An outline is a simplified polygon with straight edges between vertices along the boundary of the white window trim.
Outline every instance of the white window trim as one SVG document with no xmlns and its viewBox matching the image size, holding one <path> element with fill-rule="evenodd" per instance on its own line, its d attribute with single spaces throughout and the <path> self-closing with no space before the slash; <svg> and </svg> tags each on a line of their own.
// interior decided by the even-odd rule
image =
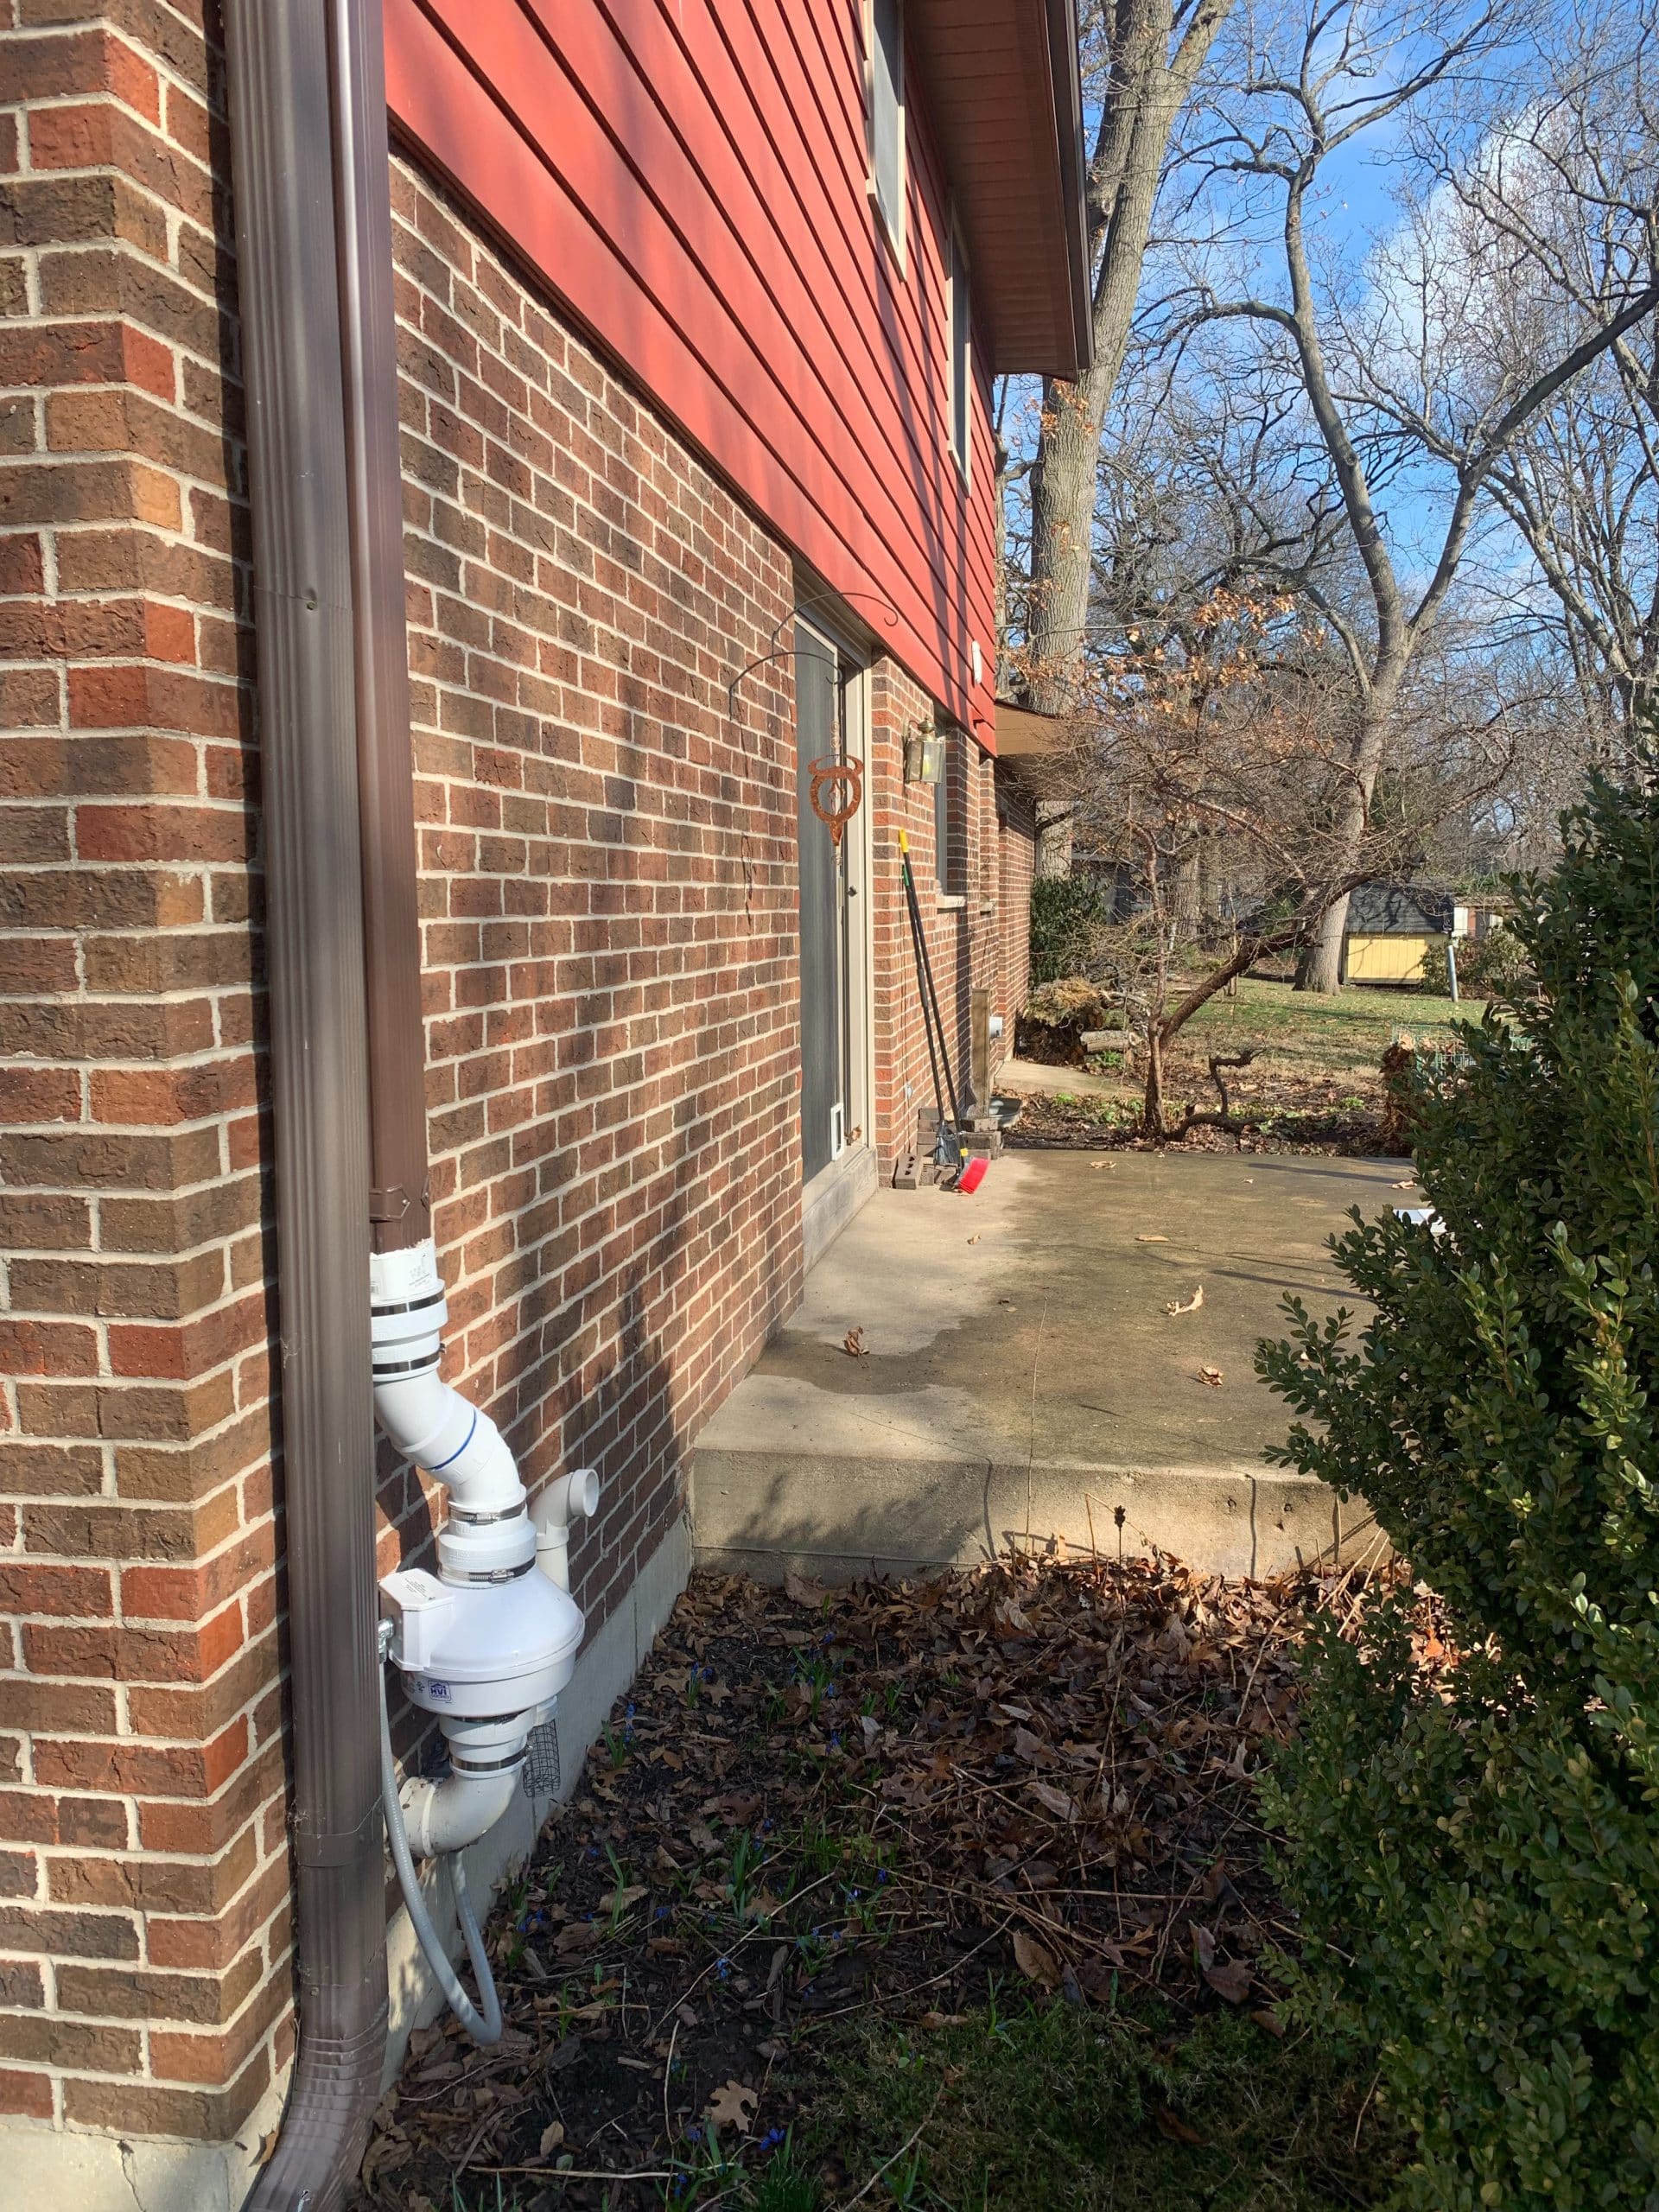
<svg viewBox="0 0 1659 2212">
<path fill-rule="evenodd" d="M 975 383 L 974 369 L 972 271 L 954 205 L 949 216 L 945 313 L 947 371 L 947 442 L 964 485 L 971 485 Z M 966 359 L 962 365 L 963 419 L 961 424 L 961 447 L 957 446 L 955 401 L 957 372 L 956 295 L 958 267 L 963 271 L 969 302 L 962 341 Z"/>
<path fill-rule="evenodd" d="M 896 260 L 901 277 L 906 271 L 906 206 L 908 194 L 905 0 L 895 0 L 898 12 L 898 81 L 895 88 L 897 202 L 893 222 L 890 223 L 881 202 L 877 183 L 874 86 L 875 37 L 873 0 L 863 0 L 862 16 L 864 39 L 863 87 L 867 144 L 867 191 L 881 231 Z"/>
</svg>

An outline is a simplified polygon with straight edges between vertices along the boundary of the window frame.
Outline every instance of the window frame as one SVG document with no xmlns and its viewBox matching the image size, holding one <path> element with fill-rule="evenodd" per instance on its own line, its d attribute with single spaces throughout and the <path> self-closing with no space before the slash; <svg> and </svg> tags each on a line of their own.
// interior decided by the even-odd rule
<svg viewBox="0 0 1659 2212">
<path fill-rule="evenodd" d="M 890 213 L 881 200 L 877 159 L 875 92 L 877 44 L 875 9 L 879 0 L 863 0 L 864 59 L 864 99 L 867 149 L 867 190 L 881 231 L 903 276 L 906 268 L 906 224 L 907 177 L 905 0 L 890 0 L 895 13 L 897 72 L 894 86 L 895 179 L 896 206 Z"/>
<path fill-rule="evenodd" d="M 974 360 L 972 309 L 973 291 L 971 268 L 954 207 L 949 221 L 945 309 L 948 439 L 950 450 L 965 486 L 972 484 Z M 957 327 L 958 290 L 963 307 L 960 333 Z"/>
<path fill-rule="evenodd" d="M 955 725 L 941 720 L 936 725 L 940 748 L 939 775 L 933 791 L 936 890 L 939 906 L 959 906 L 965 902 L 964 886 L 965 865 L 958 865 L 955 847 L 955 831 L 964 817 L 957 784 L 957 764 L 963 733 Z"/>
</svg>

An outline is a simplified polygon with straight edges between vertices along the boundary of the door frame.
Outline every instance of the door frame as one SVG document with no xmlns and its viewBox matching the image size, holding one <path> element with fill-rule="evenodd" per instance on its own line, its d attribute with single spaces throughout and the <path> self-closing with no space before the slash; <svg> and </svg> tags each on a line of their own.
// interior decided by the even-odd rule
<svg viewBox="0 0 1659 2212">
<path fill-rule="evenodd" d="M 804 1263 L 810 1269 L 874 1189 L 878 1179 L 874 1131 L 874 936 L 872 815 L 874 804 L 869 658 L 848 633 L 816 607 L 810 612 L 797 607 L 794 623 L 837 658 L 847 755 L 863 767 L 861 803 L 843 830 L 849 905 L 846 964 L 848 1071 L 844 1110 L 849 1125 L 842 1151 L 801 1190 Z"/>
</svg>

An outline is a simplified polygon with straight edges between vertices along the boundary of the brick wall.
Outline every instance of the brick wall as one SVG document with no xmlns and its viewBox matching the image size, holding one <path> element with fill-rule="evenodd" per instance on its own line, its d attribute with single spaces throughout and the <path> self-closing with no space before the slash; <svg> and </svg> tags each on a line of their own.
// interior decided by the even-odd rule
<svg viewBox="0 0 1659 2212">
<path fill-rule="evenodd" d="M 794 600 L 788 558 L 406 163 L 392 177 L 408 526 L 406 545 L 429 1042 L 429 1122 L 435 1225 L 451 1297 L 450 1373 L 504 1422 L 530 1483 L 564 1465 L 594 1464 L 607 1479 L 603 1512 L 573 1552 L 577 1594 L 596 1623 L 680 1510 L 684 1446 L 799 1293 L 798 1033 L 791 666 L 785 658 L 747 677 L 728 722 L 727 682 L 768 645 Z M 383 1566 L 422 1540 L 430 1506 L 413 1488 L 391 1492 Z"/>
<path fill-rule="evenodd" d="M 262 1039 L 257 744 L 222 72 L 198 0 L 0 0 L 0 2112 L 48 2123 L 208 2139 L 231 2133 L 290 2054 L 289 1887 L 278 1630 L 281 1486 L 269 1402 L 274 1298 Z M 798 1294 L 800 1186 L 791 664 L 786 653 L 748 676 L 728 716 L 728 678 L 772 648 L 793 595 L 789 557 L 415 168 L 396 161 L 392 176 L 434 1210 L 453 1316 L 447 1370 L 503 1423 L 532 1483 L 563 1463 L 600 1466 L 606 1503 L 573 1553 L 577 1592 L 597 1627 L 683 1506 L 681 1469 L 693 1434 Z M 965 1075 L 970 988 L 1013 1014 L 1030 861 L 997 810 L 995 772 L 959 734 L 953 756 L 957 899 L 936 889 L 931 790 L 901 782 L 901 733 L 935 710 L 904 671 L 882 660 L 871 673 L 879 1146 L 890 1160 L 931 1091 L 895 843 L 907 825 L 941 993 Z M 423 1554 L 437 1494 L 386 1459 L 380 1567 Z"/>
<path fill-rule="evenodd" d="M 222 79 L 198 7 L 7 0 L 0 147 L 7 240 L 0 262 L 0 2111 L 46 2121 L 211 2139 L 233 2130 L 291 2049 L 277 1574 L 279 1527 L 268 1393 L 272 1281 L 260 1039 L 257 775 Z M 690 1436 L 798 1293 L 792 713 L 786 660 L 751 678 L 728 721 L 726 679 L 766 647 L 792 592 L 787 558 L 410 170 L 395 172 L 434 1194 L 453 1319 L 449 1368 L 505 1425 L 532 1480 L 567 1455 L 602 1467 L 607 1504 L 573 1562 L 594 1624 L 673 1516 Z M 382 1567 L 425 1543 L 432 1497 L 388 1464 Z"/>
<path fill-rule="evenodd" d="M 902 781 L 904 733 L 936 721 L 935 703 L 896 663 L 882 658 L 872 669 L 875 918 L 876 1138 L 883 1173 L 914 1143 L 918 1111 L 933 1100 L 919 987 L 900 877 L 897 839 L 900 827 L 907 832 L 914 880 L 954 1074 L 964 1106 L 970 1081 L 970 993 L 982 988 L 1005 1019 L 1004 1046 L 1011 1041 L 1014 1008 L 1005 1003 L 1004 929 L 1022 939 L 1027 929 L 1029 872 L 1022 880 L 1016 868 L 1005 883 L 994 763 L 963 731 L 947 728 L 945 769 L 950 788 L 948 893 L 939 889 L 934 789 L 928 784 Z"/>
<path fill-rule="evenodd" d="M 222 297 L 226 211 L 211 167 L 222 148 L 219 88 L 199 17 L 144 0 L 104 9 L 16 0 L 0 55 L 5 251 L 0 260 L 0 1221 L 4 1319 L 0 1320 L 0 1602 L 12 1617 L 0 1713 L 0 2109 L 63 2121 L 213 2134 L 245 2109 L 269 2076 L 270 2031 L 286 2005 L 286 1907 L 268 1378 L 269 1313 L 251 916 L 254 891 L 242 465 L 234 441 L 235 329 Z"/>
</svg>

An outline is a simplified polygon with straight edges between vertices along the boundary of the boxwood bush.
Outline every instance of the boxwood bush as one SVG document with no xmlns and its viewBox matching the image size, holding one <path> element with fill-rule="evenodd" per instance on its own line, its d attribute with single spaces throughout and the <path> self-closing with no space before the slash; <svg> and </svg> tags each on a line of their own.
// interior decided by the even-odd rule
<svg viewBox="0 0 1659 2212">
<path fill-rule="evenodd" d="M 1103 932 L 1112 921 L 1114 894 L 1112 885 L 1094 875 L 1081 874 L 1066 878 L 1039 877 L 1032 884 L 1030 920 L 1031 982 L 1033 985 L 1093 974 Z"/>
<path fill-rule="evenodd" d="M 1292 2006 L 1343 2021 L 1378 2053 L 1380 2092 L 1416 2136 L 1417 2153 L 1393 2202 L 1424 2212 L 1659 2206 L 1659 798 L 1600 785 L 1566 822 L 1564 858 L 1548 881 L 1519 886 L 1515 931 L 1535 979 L 1527 994 L 1464 1030 L 1467 1052 L 1423 1098 L 1415 1162 L 1440 1229 L 1392 1217 L 1357 1226 L 1336 1245 L 1346 1278 L 1375 1305 L 1366 1321 L 1313 1322 L 1298 1305 L 1289 1341 L 1262 1347 L 1260 1370 L 1299 1415 L 1280 1459 L 1368 1499 L 1411 1573 L 1442 1600 L 1450 1668 L 1424 1666 L 1408 1591 L 1374 1607 L 1347 1641 L 1329 1624 L 1315 1638 L 1304 1721 L 1268 1789 L 1287 1840 L 1282 1872 L 1307 1939 Z"/>
</svg>

